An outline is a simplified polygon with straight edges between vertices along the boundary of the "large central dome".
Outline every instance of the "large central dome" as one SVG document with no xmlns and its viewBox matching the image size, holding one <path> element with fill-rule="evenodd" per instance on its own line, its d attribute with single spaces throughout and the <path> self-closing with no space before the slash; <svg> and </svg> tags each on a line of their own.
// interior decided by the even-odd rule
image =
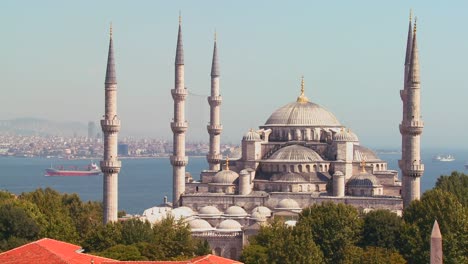
<svg viewBox="0 0 468 264">
<path fill-rule="evenodd" d="M 265 124 L 265 126 L 308 126 L 331 127 L 340 127 L 341 125 L 335 116 L 330 112 L 317 104 L 310 102 L 304 93 L 304 80 L 302 77 L 301 86 L 301 93 L 296 102 L 289 103 L 275 111 L 268 119 Z"/>
<path fill-rule="evenodd" d="M 337 119 L 332 113 L 317 104 L 310 102 L 292 102 L 280 108 L 274 112 L 268 119 L 265 124 L 265 126 L 321 126 L 321 127 L 325 126 L 334 127 L 341 126 L 340 122 Z"/>
</svg>

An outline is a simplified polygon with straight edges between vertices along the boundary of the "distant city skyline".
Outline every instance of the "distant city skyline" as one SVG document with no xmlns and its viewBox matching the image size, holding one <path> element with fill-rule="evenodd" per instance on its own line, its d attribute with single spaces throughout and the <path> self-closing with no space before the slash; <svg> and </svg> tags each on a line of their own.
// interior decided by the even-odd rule
<svg viewBox="0 0 468 264">
<path fill-rule="evenodd" d="M 462 1 L 440 2 L 415 1 L 381 2 L 368 1 L 333 3 L 305 1 L 286 2 L 268 1 L 247 2 L 189 1 L 166 2 L 160 1 L 109 1 L 68 3 L 56 1 L 47 1 L 23 3 L 10 1 L 1 3 L 0 18 L 3 42 L 0 51 L 0 69 L 4 74 L 0 79 L 3 101 L 0 113 L 0 120 L 28 117 L 36 117 L 56 121 L 98 122 L 104 113 L 104 83 L 108 44 L 109 24 L 113 22 L 118 90 L 118 113 L 122 123 L 121 137 L 134 135 L 155 138 L 171 138 L 170 120 L 174 114 L 170 89 L 174 88 L 173 77 L 179 9 L 182 13 L 182 29 L 184 34 L 187 98 L 188 141 L 208 141 L 209 106 L 206 98 L 210 92 L 210 71 L 214 32 L 217 31 L 221 74 L 220 88 L 223 101 L 221 108 L 222 142 L 239 142 L 246 131 L 264 124 L 273 111 L 297 98 L 300 91 L 300 77 L 304 74 L 306 97 L 334 113 L 340 122 L 353 130 L 365 145 L 377 147 L 401 147 L 401 136 L 398 129 L 402 114 L 399 92 L 403 85 L 404 53 L 410 7 L 418 18 L 418 40 L 421 68 L 422 113 L 425 124 L 421 148 L 468 148 L 468 141 L 464 137 L 468 127 L 464 106 L 468 97 L 467 61 L 468 57 L 468 37 L 463 32 L 468 19 L 464 13 L 468 4 Z"/>
</svg>

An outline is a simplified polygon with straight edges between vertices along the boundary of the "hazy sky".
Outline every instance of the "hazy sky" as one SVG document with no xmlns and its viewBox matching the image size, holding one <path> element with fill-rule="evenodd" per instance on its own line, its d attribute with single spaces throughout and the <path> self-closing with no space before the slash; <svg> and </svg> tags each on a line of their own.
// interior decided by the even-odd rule
<svg viewBox="0 0 468 264">
<path fill-rule="evenodd" d="M 296 99 L 299 93 L 301 75 L 305 75 L 306 93 L 310 100 L 333 112 L 340 121 L 357 133 L 364 145 L 378 147 L 401 146 L 398 125 L 401 120 L 402 105 L 399 95 L 402 82 L 409 9 L 413 8 L 418 20 L 418 32 L 422 85 L 422 113 L 425 126 L 422 142 L 425 147 L 467 148 L 468 54 L 467 1 L 0 1 L 0 84 L 1 90 L 0 119 L 23 117 L 39 117 L 53 120 L 98 121 L 104 113 L 104 81 L 107 55 L 109 22 L 113 22 L 118 84 L 118 113 L 122 121 L 122 135 L 129 135 L 171 138 L 169 123 L 173 115 L 173 103 L 170 92 L 174 85 L 174 62 L 179 10 L 182 10 L 187 88 L 191 94 L 187 101 L 188 140 L 208 140 L 206 126 L 209 120 L 209 109 L 206 97 L 210 90 L 210 73 L 214 30 L 218 31 L 218 47 L 221 71 L 223 141 L 238 143 L 246 130 L 263 124 L 274 110 Z"/>
</svg>

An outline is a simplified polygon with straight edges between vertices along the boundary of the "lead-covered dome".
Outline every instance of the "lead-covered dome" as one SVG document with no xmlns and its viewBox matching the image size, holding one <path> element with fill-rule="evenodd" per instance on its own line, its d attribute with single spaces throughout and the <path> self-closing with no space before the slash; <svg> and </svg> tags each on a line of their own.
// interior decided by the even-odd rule
<svg viewBox="0 0 468 264">
<path fill-rule="evenodd" d="M 278 204 L 276 208 L 277 209 L 301 209 L 298 204 L 295 200 L 288 198 L 284 198 L 286 199 L 281 200 Z"/>
<path fill-rule="evenodd" d="M 216 207 L 212 206 L 205 206 L 201 208 L 198 213 L 199 213 L 200 216 L 214 216 L 221 215 L 221 213 Z"/>
<path fill-rule="evenodd" d="M 242 227 L 240 223 L 234 220 L 230 219 L 227 219 L 223 221 L 217 226 L 218 231 L 241 231 L 241 227 Z"/>
<path fill-rule="evenodd" d="M 200 219 L 194 219 L 188 223 L 189 226 L 192 231 L 203 231 L 214 230 L 214 229 L 206 220 Z"/>
<path fill-rule="evenodd" d="M 344 129 L 337 133 L 333 136 L 333 140 L 336 142 L 359 142 L 357 135 L 349 130 L 344 130 Z"/>
<path fill-rule="evenodd" d="M 271 155 L 268 159 L 270 161 L 285 161 L 308 162 L 316 162 L 323 161 L 319 154 L 318 154 L 313 150 L 309 148 L 298 145 L 292 145 L 280 149 Z"/>
<path fill-rule="evenodd" d="M 330 112 L 324 108 L 317 104 L 310 102 L 292 102 L 280 108 L 273 112 L 266 122 L 264 126 L 306 126 L 329 127 L 337 127 L 341 126 L 341 125 L 337 118 Z"/>
<path fill-rule="evenodd" d="M 245 141 L 261 141 L 261 138 L 259 134 L 251 129 L 252 130 L 250 130 L 246 133 L 244 134 L 243 139 Z"/>
<path fill-rule="evenodd" d="M 232 171 L 228 169 L 227 170 L 223 170 L 215 174 L 215 175 L 212 180 L 212 183 L 219 185 L 232 185 L 234 182 L 239 176 L 235 171 Z"/>
<path fill-rule="evenodd" d="M 242 217 L 247 216 L 247 212 L 242 208 L 238 206 L 231 206 L 225 211 L 225 215 L 233 217 Z"/>
<path fill-rule="evenodd" d="M 348 187 L 376 187 L 381 186 L 376 176 L 372 174 L 365 172 L 361 172 L 360 174 L 352 176 L 347 183 Z"/>
</svg>

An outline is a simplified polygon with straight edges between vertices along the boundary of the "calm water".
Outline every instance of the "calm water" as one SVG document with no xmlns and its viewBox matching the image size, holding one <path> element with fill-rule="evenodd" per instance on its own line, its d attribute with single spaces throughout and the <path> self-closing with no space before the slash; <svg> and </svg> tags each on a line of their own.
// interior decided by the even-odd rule
<svg viewBox="0 0 468 264">
<path fill-rule="evenodd" d="M 89 164 L 90 160 L 60 160 L 56 159 L 0 157 L 0 188 L 17 194 L 32 191 L 38 188 L 50 187 L 61 192 L 76 193 L 84 200 L 102 200 L 102 176 L 74 177 L 43 177 L 44 169 L 52 165 L 74 166 L 84 167 Z M 143 210 L 161 203 L 165 195 L 172 199 L 172 169 L 168 159 L 164 158 L 156 159 L 122 159 L 122 169 L 119 175 L 119 208 L 133 214 L 137 213 L 141 214 Z M 453 170 L 464 171 L 464 164 L 468 157 L 468 151 L 434 151 L 423 152 L 423 158 L 425 165 L 425 173 L 421 180 L 422 191 L 432 188 L 437 178 L 442 174 L 450 174 Z M 190 157 L 187 171 L 191 172 L 195 179 L 199 179 L 199 172 L 208 166 L 205 157 Z M 397 169 L 397 161 L 401 154 L 378 154 L 382 159 L 388 161 L 390 169 Z M 452 162 L 432 162 L 432 156 L 438 153 L 455 155 L 456 160 Z"/>
</svg>

